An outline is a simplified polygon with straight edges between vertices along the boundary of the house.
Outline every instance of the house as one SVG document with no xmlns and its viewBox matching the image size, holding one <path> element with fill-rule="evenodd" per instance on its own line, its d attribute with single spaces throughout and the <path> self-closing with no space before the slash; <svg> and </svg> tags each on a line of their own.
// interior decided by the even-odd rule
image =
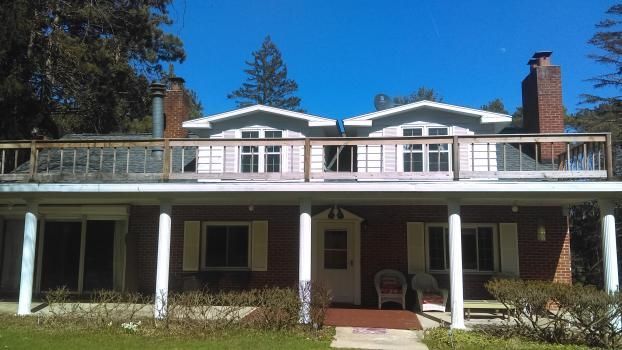
<svg viewBox="0 0 622 350">
<path fill-rule="evenodd" d="M 463 300 L 486 298 L 484 282 L 501 273 L 523 278 L 571 283 L 570 241 L 566 207 L 592 199 L 600 201 L 603 218 L 603 247 L 607 290 L 618 290 L 613 201 L 621 198 L 622 184 L 615 178 L 610 134 L 563 134 L 563 110 L 561 96 L 561 69 L 550 61 L 551 52 L 537 52 L 529 62 L 529 72 L 522 84 L 525 125 L 521 133 L 508 133 L 511 116 L 425 100 L 343 120 L 344 136 L 335 119 L 263 106 L 252 106 L 188 121 L 188 101 L 181 78 L 172 78 L 167 89 L 158 83 L 153 86 L 154 126 L 153 135 L 90 136 L 76 135 L 56 140 L 0 142 L 0 293 L 19 297 L 18 314 L 29 314 L 32 297 L 61 285 L 78 294 L 103 288 L 156 294 L 156 310 L 166 303 L 167 292 L 206 287 L 214 289 L 244 289 L 319 281 L 330 286 L 335 302 L 363 305 L 375 305 L 374 273 L 387 268 L 399 270 L 409 277 L 422 270 L 433 274 L 442 286 L 450 289 L 453 328 L 463 328 Z"/>
</svg>

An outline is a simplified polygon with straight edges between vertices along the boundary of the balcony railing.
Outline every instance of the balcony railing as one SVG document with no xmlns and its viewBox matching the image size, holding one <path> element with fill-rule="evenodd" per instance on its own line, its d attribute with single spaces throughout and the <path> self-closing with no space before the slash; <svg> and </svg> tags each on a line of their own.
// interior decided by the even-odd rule
<svg viewBox="0 0 622 350">
<path fill-rule="evenodd" d="M 289 181 L 405 180 L 526 179 L 612 179 L 614 166 L 610 134 L 524 134 L 520 135 L 466 135 L 419 137 L 236 139 L 194 139 L 102 140 L 8 141 L 0 142 L 0 182 L 75 182 L 172 181 L 225 181 L 258 180 Z"/>
</svg>

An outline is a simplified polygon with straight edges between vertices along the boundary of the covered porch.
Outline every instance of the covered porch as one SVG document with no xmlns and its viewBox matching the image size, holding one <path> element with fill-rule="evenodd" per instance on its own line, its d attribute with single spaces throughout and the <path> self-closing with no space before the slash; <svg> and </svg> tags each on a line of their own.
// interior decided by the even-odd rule
<svg viewBox="0 0 622 350">
<path fill-rule="evenodd" d="M 63 218 L 50 208 L 62 207 L 83 210 L 79 233 L 88 232 L 89 214 L 85 208 L 126 206 L 127 214 L 114 220 L 127 223 L 122 242 L 136 245 L 123 254 L 121 289 L 134 289 L 157 295 L 155 309 L 160 310 L 166 304 L 168 291 L 193 288 L 193 283 L 227 289 L 284 286 L 317 281 L 329 284 L 336 302 L 372 306 L 376 303 L 373 275 L 380 269 L 391 268 L 402 272 L 410 282 L 411 275 L 422 270 L 433 274 L 441 286 L 450 290 L 451 327 L 464 328 L 464 299 L 482 298 L 484 281 L 511 266 L 521 278 L 570 282 L 569 249 L 563 207 L 595 198 L 599 199 L 603 208 L 603 244 L 606 261 L 608 288 L 618 290 L 613 207 L 607 204 L 620 195 L 621 189 L 619 183 L 531 183 L 511 184 L 495 181 L 464 183 L 330 183 L 194 184 L 131 184 L 68 185 L 22 184 L 0 194 L 0 202 L 8 205 L 2 213 L 6 223 L 9 202 L 14 216 L 23 218 L 23 238 L 19 286 L 19 314 L 30 314 L 32 296 L 37 293 L 37 273 L 45 269 L 35 267 L 45 254 L 34 254 L 41 243 L 37 236 L 49 223 Z M 244 269 L 228 269 L 218 265 L 222 259 L 235 261 L 235 256 L 220 256 L 206 248 L 197 249 L 209 234 L 244 221 L 250 231 L 225 229 L 232 238 L 238 232 L 252 232 L 252 237 L 243 245 L 249 253 L 239 263 Z M 492 269 L 462 265 L 473 264 L 471 240 L 465 240 L 465 229 L 477 229 L 486 225 L 493 226 Z M 509 259 L 511 252 L 506 253 L 501 224 L 516 223 L 516 260 Z M 546 227 L 546 237 L 541 241 L 536 233 L 540 222 Z M 408 287 L 407 309 L 413 310 L 414 292 Z M 437 231 L 443 239 L 434 244 L 429 236 Z M 302 322 L 308 321 L 307 309 L 302 308 Z M 78 258 L 87 261 L 88 250 L 79 249 L 86 256 Z M 488 265 L 475 254 L 477 264 Z M 436 252 L 438 247 L 443 251 L 441 259 Z M 255 237 L 256 232 L 263 232 L 265 237 Z M 113 267 L 113 287 L 117 275 Z"/>
</svg>

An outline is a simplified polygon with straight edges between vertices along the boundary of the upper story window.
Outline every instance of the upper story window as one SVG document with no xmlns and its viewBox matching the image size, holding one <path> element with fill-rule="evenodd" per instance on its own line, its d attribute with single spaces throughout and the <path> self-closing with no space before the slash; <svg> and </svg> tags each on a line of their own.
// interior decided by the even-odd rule
<svg viewBox="0 0 622 350">
<path fill-rule="evenodd" d="M 241 146 L 240 163 L 240 168 L 241 172 L 246 173 L 258 172 L 259 156 L 259 146 Z M 248 139 L 259 138 L 259 131 L 242 131 L 240 136 L 244 139 Z"/>
<path fill-rule="evenodd" d="M 264 157 L 265 159 L 264 172 L 280 172 L 281 162 L 281 146 L 265 146 L 265 153 Z M 282 138 L 282 131 L 278 130 L 265 130 L 265 138 Z"/>
<path fill-rule="evenodd" d="M 450 157 L 449 144 L 432 144 L 428 145 L 414 144 L 412 145 L 404 145 L 403 156 L 403 166 L 404 172 L 442 171 L 449 171 Z M 403 136 L 444 136 L 449 135 L 449 127 L 408 127 L 403 129 Z"/>
<path fill-rule="evenodd" d="M 281 146 L 273 145 L 275 146 L 242 146 L 240 152 L 240 171 L 244 173 L 273 172 L 281 172 Z M 280 130 L 243 130 L 241 133 L 241 138 L 245 139 L 266 138 L 282 138 L 284 133 Z"/>
<path fill-rule="evenodd" d="M 480 272 L 491 272 L 495 271 L 495 232 L 494 225 L 488 224 L 467 224 L 462 226 L 462 259 L 463 269 L 467 271 Z M 428 268 L 432 271 L 444 271 L 448 270 L 450 265 L 449 258 L 449 238 L 447 226 L 442 224 L 430 224 L 427 229 Z"/>
</svg>

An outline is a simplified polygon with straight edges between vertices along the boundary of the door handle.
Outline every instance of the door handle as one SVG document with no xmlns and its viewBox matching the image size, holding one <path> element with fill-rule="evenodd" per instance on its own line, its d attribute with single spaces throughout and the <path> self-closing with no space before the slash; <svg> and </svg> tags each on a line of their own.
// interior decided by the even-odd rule
<svg viewBox="0 0 622 350">
<path fill-rule="evenodd" d="M 350 259 L 350 266 L 353 267 L 353 259 Z"/>
</svg>

